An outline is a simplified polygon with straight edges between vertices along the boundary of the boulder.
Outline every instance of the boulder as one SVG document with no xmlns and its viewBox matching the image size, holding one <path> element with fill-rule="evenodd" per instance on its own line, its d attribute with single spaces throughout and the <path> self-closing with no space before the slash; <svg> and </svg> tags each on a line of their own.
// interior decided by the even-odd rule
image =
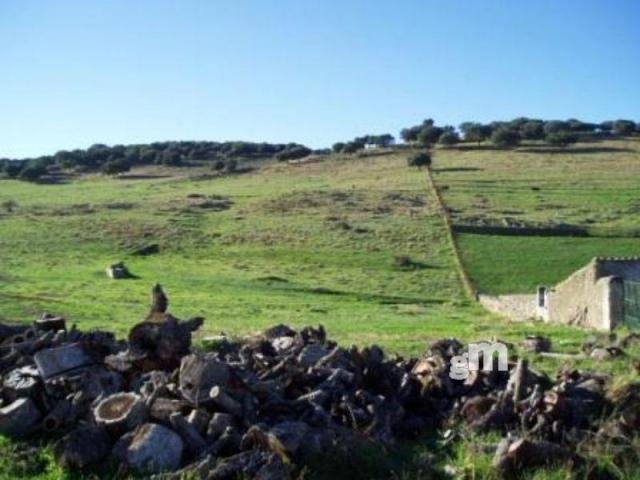
<svg viewBox="0 0 640 480">
<path fill-rule="evenodd" d="M 124 435 L 115 445 L 113 451 L 114 457 L 125 462 L 128 467 L 141 474 L 154 474 L 179 469 L 182 460 L 184 445 L 180 436 L 168 428 L 154 423 L 147 423 L 137 428 L 134 432 Z"/>
</svg>

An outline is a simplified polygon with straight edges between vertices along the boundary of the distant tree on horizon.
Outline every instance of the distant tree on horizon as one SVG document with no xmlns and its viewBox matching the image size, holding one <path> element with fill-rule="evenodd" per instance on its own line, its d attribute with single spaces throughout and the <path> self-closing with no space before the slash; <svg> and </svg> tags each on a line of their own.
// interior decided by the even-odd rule
<svg viewBox="0 0 640 480">
<path fill-rule="evenodd" d="M 501 126 L 495 129 L 491 135 L 491 142 L 495 145 L 502 147 L 510 147 L 515 146 L 519 144 L 521 139 L 518 131 L 514 129 L 507 126 Z"/>
<path fill-rule="evenodd" d="M 458 134 L 453 127 L 444 127 L 444 132 L 439 136 L 438 143 L 445 146 L 451 146 L 456 144 L 460 142 L 460 138 Z"/>
<path fill-rule="evenodd" d="M 480 143 L 488 139 L 491 133 L 491 128 L 478 122 L 464 122 L 458 127 L 463 134 L 464 141 Z"/>
<path fill-rule="evenodd" d="M 578 137 L 575 133 L 563 131 L 549 133 L 545 137 L 545 141 L 550 145 L 564 148 L 571 144 L 578 142 Z"/>
</svg>

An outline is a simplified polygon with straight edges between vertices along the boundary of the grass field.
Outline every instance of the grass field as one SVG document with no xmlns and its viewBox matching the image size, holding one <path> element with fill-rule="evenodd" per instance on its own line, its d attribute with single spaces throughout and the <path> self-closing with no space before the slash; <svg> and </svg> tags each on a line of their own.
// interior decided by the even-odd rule
<svg viewBox="0 0 640 480">
<path fill-rule="evenodd" d="M 257 172 L 206 181 L 185 177 L 182 171 L 146 172 L 172 174 L 155 178 L 117 179 L 92 177 L 61 185 L 35 185 L 9 181 L 2 182 L 0 201 L 14 200 L 18 205 L 14 212 L 0 215 L 0 263 L 4 266 L 0 282 L 0 318 L 4 321 L 30 321 L 44 309 L 61 313 L 84 328 L 112 328 L 122 333 L 145 316 L 150 286 L 157 281 L 167 289 L 176 315 L 185 317 L 199 315 L 207 317 L 205 333 L 247 333 L 281 322 L 297 325 L 323 323 L 340 341 L 363 344 L 375 341 L 403 352 L 419 352 L 429 339 L 457 332 L 471 333 L 468 318 L 487 316 L 464 299 L 441 218 L 434 210 L 423 173 L 409 169 L 401 155 L 347 160 L 336 158 L 319 163 L 265 166 Z M 140 279 L 113 282 L 105 276 L 104 267 L 122 259 Z M 160 254 L 144 257 L 131 256 L 132 249 L 155 242 L 161 246 Z M 414 269 L 398 268 L 393 258 L 404 254 L 420 264 Z"/>
<path fill-rule="evenodd" d="M 511 324 L 487 312 L 465 296 L 443 222 L 423 172 L 408 168 L 404 152 L 360 158 L 332 156 L 321 161 L 296 164 L 267 163 L 251 173 L 211 179 L 204 170 L 150 168 L 116 179 L 99 176 L 82 177 L 61 185 L 39 185 L 3 180 L 0 185 L 0 266 L 0 322 L 30 322 L 44 310 L 62 314 L 84 329 L 105 328 L 123 334 L 146 315 L 150 286 L 159 281 L 170 295 L 172 312 L 180 318 L 201 315 L 208 319 L 200 336 L 223 331 L 232 334 L 252 332 L 281 322 L 293 325 L 325 324 L 330 336 L 345 344 L 379 344 L 400 354 L 418 354 L 430 340 L 452 335 L 468 340 L 496 337 L 515 342 L 531 332 L 552 336 L 555 350 L 576 351 L 589 333 L 570 328 L 536 323 Z M 630 239 L 508 237 L 464 235 L 459 239 L 464 261 L 475 283 L 492 291 L 529 290 L 542 271 L 549 282 L 566 274 L 595 254 L 632 254 L 638 240 Z M 515 153 L 483 151 L 462 152 L 440 150 L 436 153 L 435 178 L 439 185 L 450 185 L 443 193 L 447 205 L 464 212 L 479 194 L 493 199 L 487 214 L 496 215 L 510 203 L 526 213 L 536 197 L 527 190 L 525 169 L 502 165 Z M 435 449 L 439 449 L 438 465 L 449 462 L 478 479 L 492 474 L 489 455 L 478 455 L 470 439 L 444 451 L 428 439 L 382 454 L 378 451 L 359 454 L 358 461 L 336 459 L 312 467 L 311 478 L 387 478 L 392 469 L 396 478 L 431 478 L 419 472 Z M 22 461 L 9 442 L 0 443 L 0 478 L 58 479 L 64 474 L 51 462 L 50 449 L 37 456 L 38 465 Z M 123 259 L 138 279 L 115 281 L 106 278 L 105 266 Z M 614 202 L 616 211 L 633 205 L 632 180 L 613 171 L 627 200 Z M 584 193 L 565 196 L 572 212 L 591 207 Z M 599 366 L 622 377 L 630 372 L 627 359 Z M 132 255 L 134 249 L 157 243 L 161 253 L 144 257 Z M 562 193 L 560 166 L 548 165 L 558 198 Z M 594 206 L 593 218 L 604 219 L 606 199 L 596 191 L 602 211 Z M 555 371 L 558 362 L 535 360 L 535 367 Z M 412 269 L 396 264 L 398 256 L 408 256 L 414 263 Z M 579 155 L 579 162 L 598 161 L 599 154 Z M 632 228 L 632 223 L 617 219 L 616 228 Z M 572 365 L 589 369 L 594 363 L 582 360 Z M 522 213 L 528 220 L 545 221 L 540 217 Z M 8 200 L 18 203 L 12 212 L 6 207 Z M 554 472 L 533 478 L 556 478 Z M 544 174 L 535 182 L 545 187 Z M 528 154 L 542 162 L 542 154 Z M 516 186 L 507 185 L 512 175 Z M 495 184 L 486 183 L 497 174 Z"/>
<path fill-rule="evenodd" d="M 482 146 L 478 148 L 438 150 L 434 167 L 434 178 L 452 215 L 453 223 L 479 225 L 550 227 L 571 226 L 584 229 L 590 237 L 572 237 L 505 236 L 477 234 L 460 234 L 459 241 L 463 262 L 472 280 L 480 291 L 487 293 L 531 292 L 539 284 L 555 284 L 595 256 L 627 256 L 640 254 L 640 224 L 638 220 L 640 201 L 638 179 L 640 175 L 640 141 L 636 139 L 579 144 L 562 152 L 533 146 L 510 150 L 493 149 Z"/>
</svg>

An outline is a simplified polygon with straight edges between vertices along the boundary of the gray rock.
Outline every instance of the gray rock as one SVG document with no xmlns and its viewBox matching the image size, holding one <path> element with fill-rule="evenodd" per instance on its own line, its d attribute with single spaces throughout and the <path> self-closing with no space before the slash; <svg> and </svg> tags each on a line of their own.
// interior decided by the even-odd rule
<svg viewBox="0 0 640 480">
<path fill-rule="evenodd" d="M 182 460 L 184 445 L 180 436 L 168 428 L 152 423 L 148 423 L 141 426 L 133 432 L 122 437 L 114 448 L 114 456 L 126 462 L 129 467 L 142 474 L 154 474 L 166 471 L 172 471 L 179 468 Z"/>
</svg>

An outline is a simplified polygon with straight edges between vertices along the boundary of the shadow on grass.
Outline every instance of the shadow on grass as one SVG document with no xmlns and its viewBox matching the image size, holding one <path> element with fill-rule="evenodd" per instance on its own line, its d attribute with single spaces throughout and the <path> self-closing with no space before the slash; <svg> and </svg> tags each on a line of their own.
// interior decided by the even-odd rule
<svg viewBox="0 0 640 480">
<path fill-rule="evenodd" d="M 595 146 L 591 147 L 584 147 L 564 148 L 560 147 L 518 148 L 517 151 L 524 153 L 559 154 L 586 154 L 609 153 L 634 153 L 633 149 L 618 147 L 614 147 Z"/>
<path fill-rule="evenodd" d="M 476 167 L 452 167 L 448 168 L 432 168 L 433 173 L 464 172 L 472 172 L 483 171 L 484 169 Z"/>
<path fill-rule="evenodd" d="M 282 282 L 273 282 L 269 284 L 273 289 L 277 290 L 308 294 L 334 296 L 350 299 L 363 302 L 371 302 L 385 305 L 402 304 L 415 304 L 424 306 L 438 304 L 443 304 L 444 300 L 385 295 L 345 291 L 321 287 L 290 286 L 282 285 Z"/>
</svg>

